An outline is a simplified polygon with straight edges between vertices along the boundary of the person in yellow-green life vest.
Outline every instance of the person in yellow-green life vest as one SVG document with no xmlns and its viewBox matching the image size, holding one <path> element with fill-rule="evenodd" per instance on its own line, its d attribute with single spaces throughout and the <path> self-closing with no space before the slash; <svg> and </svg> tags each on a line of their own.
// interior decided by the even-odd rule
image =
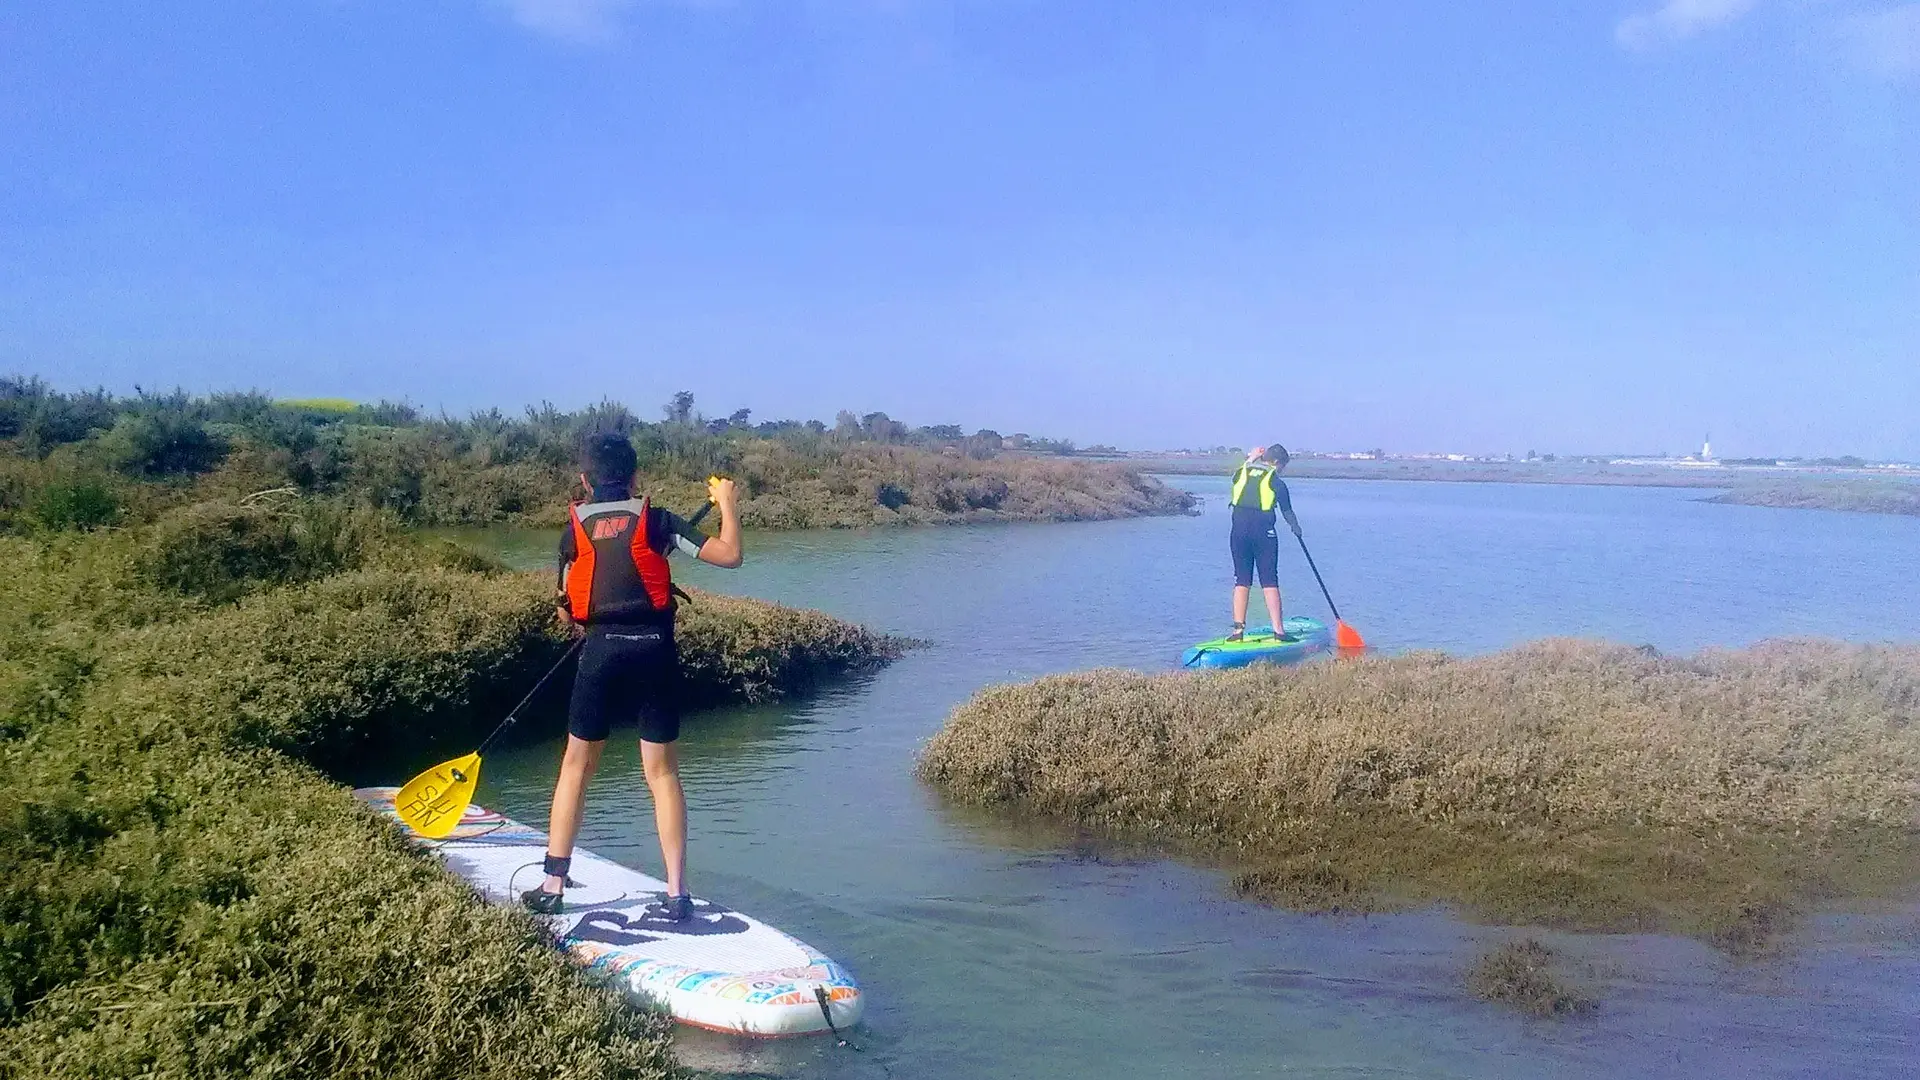
<svg viewBox="0 0 1920 1080">
<path fill-rule="evenodd" d="M 1231 523 L 1230 546 L 1235 578 L 1232 601 L 1233 625 L 1228 641 L 1243 640 L 1251 589 L 1257 571 L 1274 635 L 1284 634 L 1282 600 L 1277 574 L 1278 545 L 1276 513 L 1284 517 L 1296 538 L 1302 532 L 1292 508 L 1288 488 L 1278 477 L 1290 458 L 1285 448 L 1276 444 L 1265 447 L 1255 447 L 1234 473 L 1230 491 Z"/>
</svg>

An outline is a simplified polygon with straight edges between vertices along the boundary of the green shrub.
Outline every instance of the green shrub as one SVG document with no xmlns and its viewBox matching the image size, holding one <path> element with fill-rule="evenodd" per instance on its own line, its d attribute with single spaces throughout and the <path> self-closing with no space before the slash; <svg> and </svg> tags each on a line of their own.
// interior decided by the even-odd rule
<svg viewBox="0 0 1920 1080">
<path fill-rule="evenodd" d="M 638 1078 L 678 1076 L 664 1025 L 570 968 L 526 915 L 484 903 L 314 768 L 342 770 L 470 745 L 560 652 L 545 574 L 516 574 L 388 532 L 392 522 L 366 509 L 298 499 L 273 506 L 195 505 L 135 529 L 0 539 L 0 771 L 0 1077 L 531 1076 Z M 709 595 L 687 611 L 696 691 L 709 699 L 765 697 L 877 661 L 892 645 L 825 617 Z"/>
<path fill-rule="evenodd" d="M 11 449 L 36 460 L 65 445 L 89 466 L 133 477 L 144 496 L 122 500 L 121 520 L 147 520 L 147 511 L 189 502 L 231 501 L 281 487 L 383 509 L 411 524 L 559 523 L 575 489 L 580 441 L 593 430 L 626 431 L 635 443 L 643 487 L 663 504 L 689 511 L 701 503 L 705 477 L 722 472 L 742 482 L 742 523 L 755 528 L 839 527 L 1006 520 L 1077 520 L 1188 512 L 1194 499 L 1124 465 L 1001 453 L 1001 438 L 989 431 L 966 437 L 952 424 L 911 431 L 877 413 L 834 436 L 822 425 L 777 422 L 753 427 L 731 420 L 702 426 L 690 416 L 650 425 L 612 401 L 567 414 L 545 404 L 516 419 L 493 409 L 464 419 L 424 419 L 408 406 L 275 401 L 261 394 L 143 394 L 131 399 L 54 393 L 36 381 L 0 381 L 0 432 L 12 431 Z"/>
<path fill-rule="evenodd" d="M 109 465 L 132 477 L 153 479 L 205 472 L 219 464 L 227 452 L 227 443 L 214 434 L 199 420 L 171 410 L 121 415 L 111 429 L 97 437 L 98 452 Z"/>
<path fill-rule="evenodd" d="M 280 580 L 294 562 L 296 543 L 288 521 L 267 509 L 217 504 L 198 504 L 170 514 L 156 526 L 149 537 L 142 569 L 149 580 L 160 587 L 217 603 L 233 600 L 259 583 Z"/>
<path fill-rule="evenodd" d="M 876 667 L 898 656 L 905 643 L 814 611 L 797 609 L 703 591 L 694 591 L 694 603 L 681 605 L 677 619 L 677 636 L 690 695 L 695 702 L 737 701 L 758 702 L 801 693 L 835 679 Z"/>
<path fill-rule="evenodd" d="M 890 481 L 881 481 L 875 487 L 875 502 L 891 510 L 899 510 L 912 501 L 909 492 L 900 485 Z"/>
<path fill-rule="evenodd" d="M 95 431 L 108 429 L 115 422 L 116 410 L 112 398 L 101 390 L 62 395 L 37 377 L 0 376 L 0 440 L 12 441 L 30 456 L 43 457 L 58 446 L 83 440 Z"/>
<path fill-rule="evenodd" d="M 363 565 L 392 548 L 410 545 L 396 522 L 375 511 L 325 502 L 297 500 L 250 504 L 202 503 L 169 512 L 147 532 L 142 568 L 148 580 L 160 587 L 215 603 L 228 602 L 263 584 L 285 584 L 311 580 Z"/>
<path fill-rule="evenodd" d="M 0 806 L 0 1075 L 231 1077 L 271 1075 L 664 1077 L 676 1074 L 660 1020 L 633 1011 L 568 970 L 534 924 L 519 914 L 484 904 L 462 884 L 398 842 L 388 827 L 312 773 L 270 754 L 210 754 L 187 738 L 140 746 L 112 717 L 94 713 L 31 746 L 8 751 Z M 162 710 L 144 726 L 188 719 Z"/>
<path fill-rule="evenodd" d="M 121 509 L 119 497 L 107 483 L 97 479 L 77 479 L 47 485 L 34 496 L 31 508 L 32 518 L 45 529 L 93 529 L 113 524 L 118 519 Z"/>
</svg>

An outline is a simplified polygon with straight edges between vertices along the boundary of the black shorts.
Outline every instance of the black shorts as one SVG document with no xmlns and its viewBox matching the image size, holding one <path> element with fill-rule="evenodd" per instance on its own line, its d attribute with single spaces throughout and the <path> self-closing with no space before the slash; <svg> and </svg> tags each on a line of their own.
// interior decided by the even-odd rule
<svg viewBox="0 0 1920 1080">
<path fill-rule="evenodd" d="M 1278 550 L 1277 531 L 1274 525 L 1263 522 L 1243 524 L 1237 522 L 1230 536 L 1230 547 L 1233 563 L 1236 586 L 1251 587 L 1257 567 L 1260 582 L 1263 587 L 1278 588 L 1277 566 Z"/>
<path fill-rule="evenodd" d="M 581 649 L 579 665 L 569 704 L 569 733 L 585 741 L 607 740 L 614 724 L 637 720 L 641 740 L 662 744 L 675 742 L 680 730 L 680 672 L 677 648 L 671 629 L 637 626 L 590 627 Z"/>
</svg>

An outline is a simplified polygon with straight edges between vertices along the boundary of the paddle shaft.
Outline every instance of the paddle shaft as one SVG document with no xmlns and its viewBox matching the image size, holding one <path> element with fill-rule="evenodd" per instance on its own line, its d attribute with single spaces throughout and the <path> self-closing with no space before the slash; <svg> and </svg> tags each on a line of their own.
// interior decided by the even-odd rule
<svg viewBox="0 0 1920 1080">
<path fill-rule="evenodd" d="M 584 641 L 584 637 L 575 641 L 555 664 L 476 749 L 475 754 L 484 754 L 486 750 L 500 735 L 517 722 L 519 711 L 525 708 L 539 693 L 568 660 L 578 651 Z M 712 510 L 714 503 L 708 502 L 686 522 L 690 526 L 697 525 Z"/>
<path fill-rule="evenodd" d="M 573 642 L 561 657 L 506 717 L 487 737 L 475 751 L 476 755 L 483 755 L 487 749 L 500 735 L 517 722 L 519 711 L 527 706 L 539 693 L 560 669 L 580 648 L 585 639 L 581 638 Z"/>
<path fill-rule="evenodd" d="M 1332 612 L 1337 623 L 1343 621 L 1335 605 L 1313 558 L 1304 541 L 1303 537 L 1296 533 L 1296 537 L 1313 573 Z"/>
</svg>

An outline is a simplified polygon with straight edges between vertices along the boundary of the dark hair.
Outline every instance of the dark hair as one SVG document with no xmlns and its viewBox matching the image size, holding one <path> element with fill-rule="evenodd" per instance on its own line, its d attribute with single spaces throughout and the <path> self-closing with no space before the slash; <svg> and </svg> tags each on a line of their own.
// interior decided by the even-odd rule
<svg viewBox="0 0 1920 1080">
<path fill-rule="evenodd" d="M 1265 453 L 1266 458 L 1277 466 L 1284 467 L 1290 459 L 1289 453 L 1284 446 L 1276 442 L 1267 445 Z"/>
<path fill-rule="evenodd" d="M 637 470 L 637 455 L 627 436 L 616 433 L 602 433 L 588 437 L 584 447 L 582 457 L 582 469 L 589 483 L 595 485 L 629 483 Z"/>
</svg>

